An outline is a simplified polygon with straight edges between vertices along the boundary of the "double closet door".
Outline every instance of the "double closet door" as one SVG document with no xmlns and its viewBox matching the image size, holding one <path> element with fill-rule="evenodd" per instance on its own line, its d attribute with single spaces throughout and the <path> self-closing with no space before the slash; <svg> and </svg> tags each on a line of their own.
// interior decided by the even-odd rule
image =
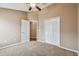
<svg viewBox="0 0 79 59">
<path fill-rule="evenodd" d="M 45 29 L 45 42 L 50 43 L 55 45 L 60 46 L 60 17 L 54 17 L 52 18 L 44 21 L 46 22 L 44 23 L 45 25 L 44 24 L 45 28 L 44 31 Z"/>
</svg>

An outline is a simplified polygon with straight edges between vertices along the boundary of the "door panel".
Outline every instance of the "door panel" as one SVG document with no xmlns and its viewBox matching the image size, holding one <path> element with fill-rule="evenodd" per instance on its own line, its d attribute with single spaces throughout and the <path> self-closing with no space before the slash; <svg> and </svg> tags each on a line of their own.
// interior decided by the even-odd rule
<svg viewBox="0 0 79 59">
<path fill-rule="evenodd" d="M 22 42 L 26 42 L 30 40 L 30 22 L 26 20 L 21 20 L 21 38 Z"/>
</svg>

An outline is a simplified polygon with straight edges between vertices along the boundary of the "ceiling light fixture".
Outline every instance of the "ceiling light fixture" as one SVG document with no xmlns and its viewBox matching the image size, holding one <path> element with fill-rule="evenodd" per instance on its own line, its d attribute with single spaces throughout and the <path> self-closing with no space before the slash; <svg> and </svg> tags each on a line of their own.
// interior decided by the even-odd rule
<svg viewBox="0 0 79 59">
<path fill-rule="evenodd" d="M 31 8 L 32 7 L 35 7 L 36 4 L 34 3 L 30 3 Z"/>
<path fill-rule="evenodd" d="M 30 3 L 29 11 L 31 11 L 34 6 L 37 10 L 41 11 L 41 9 L 38 5 L 37 7 L 37 4 L 33 3 Z"/>
</svg>

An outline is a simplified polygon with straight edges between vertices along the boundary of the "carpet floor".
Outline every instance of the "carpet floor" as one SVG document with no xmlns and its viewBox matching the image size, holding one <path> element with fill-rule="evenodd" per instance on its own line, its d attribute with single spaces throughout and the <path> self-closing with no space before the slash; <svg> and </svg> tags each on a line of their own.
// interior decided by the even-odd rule
<svg viewBox="0 0 79 59">
<path fill-rule="evenodd" d="M 12 46 L 4 49 L 0 49 L 0 56 L 77 56 L 77 53 L 72 51 L 70 51 L 57 47 L 57 46 L 45 43 L 32 41 L 33 42 L 28 43 L 28 47 L 26 44 L 26 43 L 21 44 Z"/>
</svg>

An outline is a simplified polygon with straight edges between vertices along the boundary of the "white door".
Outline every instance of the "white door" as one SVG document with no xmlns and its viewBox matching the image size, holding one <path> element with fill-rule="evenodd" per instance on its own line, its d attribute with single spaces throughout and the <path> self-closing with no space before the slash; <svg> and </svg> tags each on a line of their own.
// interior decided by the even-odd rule
<svg viewBox="0 0 79 59">
<path fill-rule="evenodd" d="M 26 42 L 30 41 L 30 22 L 27 20 L 21 20 L 21 38 L 22 42 Z"/>
<path fill-rule="evenodd" d="M 54 17 L 54 18 L 46 20 L 45 23 L 45 41 L 48 43 L 54 44 L 55 45 L 60 46 L 60 17 Z"/>
</svg>

